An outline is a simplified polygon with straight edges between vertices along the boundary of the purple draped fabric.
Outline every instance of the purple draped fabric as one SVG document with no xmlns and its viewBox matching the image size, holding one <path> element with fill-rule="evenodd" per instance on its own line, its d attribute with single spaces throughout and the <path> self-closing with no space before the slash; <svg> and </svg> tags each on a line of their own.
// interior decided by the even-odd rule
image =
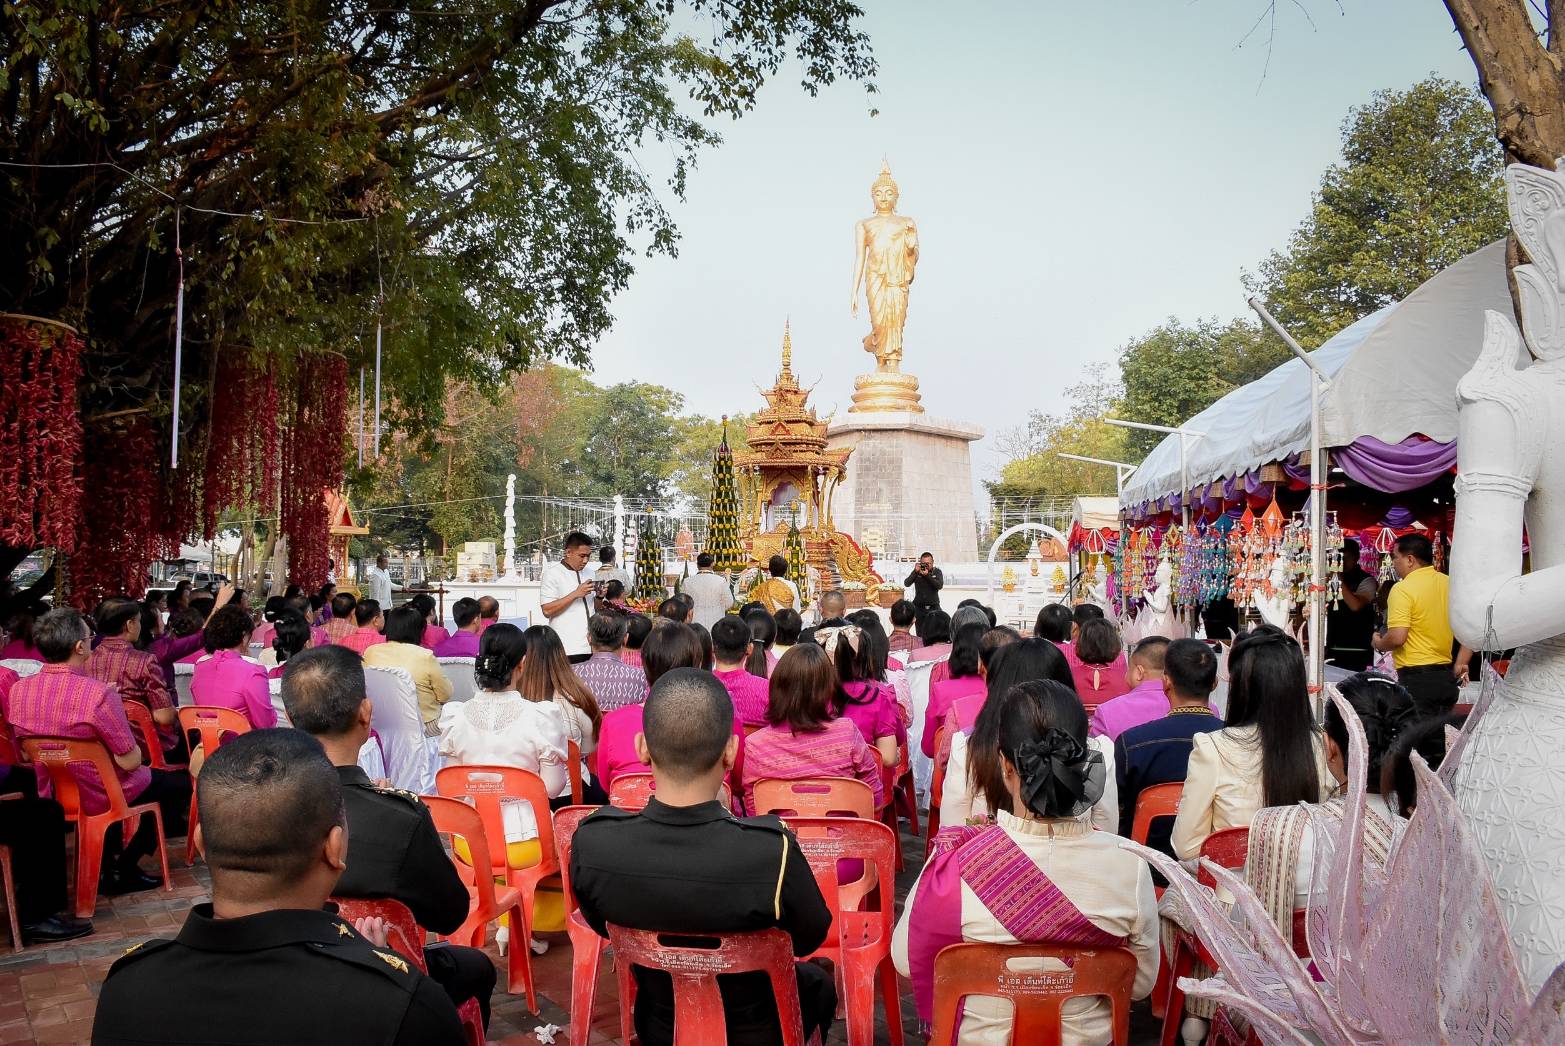
<svg viewBox="0 0 1565 1046">
<path fill-rule="evenodd" d="M 1396 444 L 1389 444 L 1369 436 L 1361 437 L 1348 446 L 1333 451 L 1333 460 L 1353 481 L 1383 492 L 1402 492 L 1425 485 L 1453 467 L 1456 462 L 1456 442 L 1441 443 L 1415 433 Z"/>
</svg>

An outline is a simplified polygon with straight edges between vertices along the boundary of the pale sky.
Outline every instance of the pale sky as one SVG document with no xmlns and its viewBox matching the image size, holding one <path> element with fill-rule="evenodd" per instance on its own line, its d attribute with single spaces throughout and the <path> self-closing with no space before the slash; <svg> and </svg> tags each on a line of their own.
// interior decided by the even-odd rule
<svg viewBox="0 0 1565 1046">
<path fill-rule="evenodd" d="M 928 413 L 978 423 L 991 435 L 974 446 L 975 485 L 1000 469 L 992 437 L 1037 410 L 1060 410 L 1063 388 L 1166 317 L 1235 316 L 1245 311 L 1240 275 L 1284 242 L 1305 213 L 1324 168 L 1336 161 L 1346 111 L 1382 88 L 1404 88 L 1432 73 L 1474 84 L 1473 68 L 1438 0 L 1313 0 L 1303 0 L 1315 27 L 1287 0 L 1279 0 L 1274 49 L 1266 68 L 1266 26 L 1239 45 L 1266 0 L 966 0 L 860 0 L 880 67 L 873 101 L 855 84 L 840 84 L 812 100 L 786 75 L 767 85 L 754 112 L 723 129 L 725 143 L 702 156 L 683 203 L 670 204 L 682 234 L 679 258 L 645 260 L 613 307 L 617 325 L 593 352 L 597 381 L 648 380 L 682 391 L 690 410 L 712 416 L 756 409 L 775 372 L 784 318 L 792 317 L 795 370 L 804 381 L 820 380 L 812 401 L 823 414 L 849 406 L 853 377 L 873 364 L 860 345 L 868 320 L 849 316 L 853 223 L 870 212 L 869 189 L 885 154 L 902 193 L 898 209 L 919 224 L 921 253 L 906 326 L 904 368 L 919 377 Z"/>
</svg>

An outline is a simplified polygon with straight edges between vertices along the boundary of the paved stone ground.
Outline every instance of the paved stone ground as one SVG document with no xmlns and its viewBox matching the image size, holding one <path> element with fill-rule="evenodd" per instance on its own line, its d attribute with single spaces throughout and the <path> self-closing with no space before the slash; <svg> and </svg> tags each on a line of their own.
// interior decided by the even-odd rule
<svg viewBox="0 0 1565 1046">
<path fill-rule="evenodd" d="M 170 841 L 173 892 L 151 891 L 118 898 L 99 898 L 94 935 L 64 944 L 0 952 L 0 1044 L 88 1043 L 96 995 L 108 968 L 126 949 L 147 938 L 172 936 L 179 929 L 190 906 L 206 898 L 209 881 L 204 865 L 188 868 L 183 863 L 184 840 Z M 504 994 L 504 962 L 491 941 L 487 949 L 502 973 L 494 1001 L 489 1040 L 502 1046 L 538 1045 L 532 1031 L 543 1024 L 568 1025 L 572 951 L 565 934 L 549 935 L 550 951 L 532 963 L 541 1013 L 529 1013 L 524 996 Z M 620 1042 L 618 998 L 614 974 L 607 956 L 602 964 L 590 1040 L 596 1046 Z M 1156 1044 L 1159 1027 L 1145 1003 L 1137 1003 L 1132 1012 L 1131 1037 L 1134 1046 Z M 918 871 L 924 842 L 903 831 L 907 868 L 898 878 L 898 898 L 904 898 Z M 902 1011 L 907 1044 L 920 1043 L 910 986 L 903 982 Z M 847 1046 L 841 1022 L 834 1027 L 827 1046 Z M 876 1044 L 890 1044 L 883 1015 L 878 1012 Z M 562 1046 L 567 1042 L 563 1032 L 555 1040 Z"/>
</svg>

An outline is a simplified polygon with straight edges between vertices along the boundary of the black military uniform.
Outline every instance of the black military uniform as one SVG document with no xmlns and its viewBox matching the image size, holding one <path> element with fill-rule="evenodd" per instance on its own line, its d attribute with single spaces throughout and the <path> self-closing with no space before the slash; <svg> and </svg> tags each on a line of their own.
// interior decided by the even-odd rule
<svg viewBox="0 0 1565 1046">
<path fill-rule="evenodd" d="M 573 840 L 570 879 L 585 920 L 602 936 L 608 923 L 635 929 L 692 934 L 749 931 L 777 927 L 792 935 L 795 955 L 806 955 L 821 946 L 832 917 L 797 842 L 774 815 L 736 819 L 717 801 L 693 807 L 670 807 L 653 798 L 639 815 L 608 806 L 582 822 Z M 775 999 L 766 973 L 719 976 L 731 1043 L 753 1046 L 781 1042 Z M 672 984 L 666 973 L 634 968 L 638 989 L 634 1018 L 637 1034 L 649 1046 L 673 1042 Z M 836 995 L 830 974 L 817 965 L 796 964 L 805 1035 L 818 1028 L 823 1041 L 836 1010 Z"/>
<path fill-rule="evenodd" d="M 92 1041 L 95 1046 L 229 1042 L 297 1046 L 359 1044 L 462 1046 L 464 1037 L 455 1006 L 442 988 L 389 948 L 377 948 L 331 910 L 282 909 L 234 919 L 215 920 L 210 903 L 195 906 L 176 940 L 151 940 L 129 950 L 111 968 L 98 998 Z M 179 986 L 181 1005 L 167 1005 L 169 985 Z"/>
<path fill-rule="evenodd" d="M 438 934 L 450 935 L 467 919 L 470 896 L 442 845 L 427 807 L 411 792 L 374 786 L 359 766 L 337 766 L 347 819 L 349 846 L 346 867 L 334 895 L 347 898 L 392 898 L 407 905 L 420 927 Z M 486 1027 L 497 973 L 491 960 L 479 949 L 438 943 L 424 950 L 429 976 L 442 985 L 456 1003 L 477 997 Z"/>
</svg>

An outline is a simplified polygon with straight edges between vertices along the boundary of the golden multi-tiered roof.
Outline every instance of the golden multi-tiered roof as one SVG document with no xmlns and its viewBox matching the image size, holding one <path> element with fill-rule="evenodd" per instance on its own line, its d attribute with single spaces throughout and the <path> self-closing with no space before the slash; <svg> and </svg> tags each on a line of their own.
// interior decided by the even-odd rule
<svg viewBox="0 0 1565 1046">
<path fill-rule="evenodd" d="M 791 369 L 791 331 L 785 323 L 782 353 L 782 367 L 772 388 L 761 392 L 768 405 L 756 414 L 746 431 L 748 450 L 735 456 L 736 467 L 783 469 L 802 467 L 827 469 L 839 476 L 844 472 L 852 448 L 827 449 L 827 422 L 819 419 L 814 408 L 807 405 L 811 390 L 801 387 Z"/>
</svg>

